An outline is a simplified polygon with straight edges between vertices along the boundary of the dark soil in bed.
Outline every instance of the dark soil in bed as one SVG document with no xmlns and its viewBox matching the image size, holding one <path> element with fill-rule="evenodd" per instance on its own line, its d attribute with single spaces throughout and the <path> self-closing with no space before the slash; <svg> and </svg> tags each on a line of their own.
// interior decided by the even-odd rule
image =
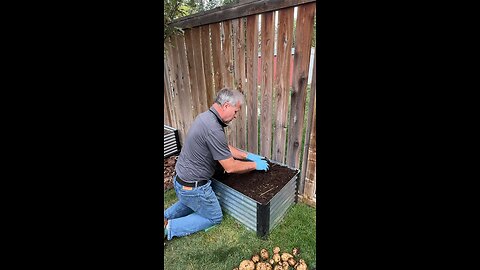
<svg viewBox="0 0 480 270">
<path fill-rule="evenodd" d="M 269 164 L 269 169 L 267 172 L 261 171 L 254 171 L 243 174 L 229 174 L 221 172 L 221 170 L 217 170 L 217 173 L 212 177 L 221 182 L 247 196 L 262 204 L 266 204 L 288 183 L 297 172 L 297 171 L 280 165 L 268 162 Z"/>
</svg>

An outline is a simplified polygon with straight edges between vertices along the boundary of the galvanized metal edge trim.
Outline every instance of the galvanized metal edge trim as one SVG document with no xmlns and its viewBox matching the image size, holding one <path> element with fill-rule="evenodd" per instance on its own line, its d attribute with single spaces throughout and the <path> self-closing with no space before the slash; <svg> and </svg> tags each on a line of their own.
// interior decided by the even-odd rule
<svg viewBox="0 0 480 270">
<path fill-rule="evenodd" d="M 269 233 L 270 229 L 270 204 L 268 203 L 264 205 L 258 204 L 257 207 L 257 214 L 256 218 L 257 222 L 257 236 L 262 238 Z"/>
</svg>

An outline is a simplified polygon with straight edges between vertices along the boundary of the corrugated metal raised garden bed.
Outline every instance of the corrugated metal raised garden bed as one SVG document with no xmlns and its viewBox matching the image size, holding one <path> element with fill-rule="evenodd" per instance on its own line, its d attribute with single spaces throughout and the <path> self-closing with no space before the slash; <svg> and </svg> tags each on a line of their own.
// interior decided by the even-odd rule
<svg viewBox="0 0 480 270">
<path fill-rule="evenodd" d="M 178 132 L 178 130 L 171 127 L 167 125 L 164 125 L 164 158 L 166 158 L 179 153 L 181 148 L 180 143 Z"/>
<path fill-rule="evenodd" d="M 270 167 L 269 172 L 258 171 L 254 171 L 244 174 L 234 174 L 218 173 L 214 175 L 212 182 L 212 187 L 219 200 L 223 210 L 249 229 L 255 231 L 258 237 L 265 237 L 277 226 L 291 205 L 295 204 L 297 197 L 297 182 L 299 170 L 287 166 L 273 161 L 269 161 Z"/>
</svg>

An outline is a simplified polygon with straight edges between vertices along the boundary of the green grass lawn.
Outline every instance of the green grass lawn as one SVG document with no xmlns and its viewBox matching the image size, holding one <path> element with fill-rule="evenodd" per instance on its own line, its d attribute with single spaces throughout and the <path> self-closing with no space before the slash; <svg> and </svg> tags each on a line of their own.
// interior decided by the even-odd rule
<svg viewBox="0 0 480 270">
<path fill-rule="evenodd" d="M 247 229 L 226 213 L 222 223 L 206 232 L 202 231 L 182 238 L 173 238 L 164 248 L 164 269 L 171 270 L 226 269 L 230 270 L 239 265 L 242 260 L 251 258 L 254 253 L 258 253 L 263 248 L 268 249 L 271 259 L 273 247 L 277 246 L 281 249 L 280 253 L 285 252 L 291 253 L 294 246 L 300 248 L 299 258 L 303 258 L 310 269 L 316 266 L 316 214 L 315 209 L 305 204 L 299 203 L 292 206 L 278 226 L 271 232 L 267 240 L 257 238 L 256 233 Z M 175 193 L 172 189 L 164 193 L 164 210 L 177 201 Z"/>
</svg>

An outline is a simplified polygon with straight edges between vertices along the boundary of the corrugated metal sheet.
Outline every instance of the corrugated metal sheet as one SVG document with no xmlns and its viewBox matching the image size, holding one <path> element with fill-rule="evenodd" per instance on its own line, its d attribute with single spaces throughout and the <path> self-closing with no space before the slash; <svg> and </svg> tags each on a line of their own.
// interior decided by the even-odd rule
<svg viewBox="0 0 480 270">
<path fill-rule="evenodd" d="M 241 223 L 251 230 L 256 231 L 257 209 L 257 202 L 250 198 L 237 191 L 218 181 L 214 179 L 212 182 L 212 188 L 217 196 L 218 199 L 223 210 L 229 214 Z"/>
<path fill-rule="evenodd" d="M 179 152 L 179 144 L 180 146 L 178 139 L 178 130 L 166 125 L 164 125 L 164 133 L 168 133 L 164 135 L 164 158 L 166 158 Z"/>
<path fill-rule="evenodd" d="M 280 222 L 290 206 L 294 204 L 296 194 L 298 173 L 274 196 L 270 202 L 270 231 L 274 229 Z"/>
<path fill-rule="evenodd" d="M 212 178 L 212 187 L 218 199 L 223 210 L 249 229 L 253 231 L 257 232 L 257 207 L 262 205 L 260 203 L 224 184 Z M 269 232 L 277 226 L 289 208 L 294 204 L 297 188 L 297 182 L 299 170 L 287 166 L 273 161 L 272 162 L 282 166 L 287 167 L 297 172 L 292 178 L 270 201 Z"/>
</svg>

